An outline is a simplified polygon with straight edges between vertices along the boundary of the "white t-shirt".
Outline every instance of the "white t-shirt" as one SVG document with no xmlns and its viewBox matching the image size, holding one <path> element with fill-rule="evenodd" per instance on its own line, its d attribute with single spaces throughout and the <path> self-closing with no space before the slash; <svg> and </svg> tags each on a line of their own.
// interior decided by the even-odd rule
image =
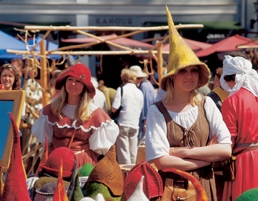
<svg viewBox="0 0 258 201">
<path fill-rule="evenodd" d="M 167 137 L 167 129 L 166 122 L 162 113 L 158 109 L 155 105 L 151 105 L 149 109 L 147 117 L 146 138 L 146 159 L 147 161 L 164 156 L 169 155 L 169 151 L 170 147 Z M 214 135 L 218 135 L 218 143 L 225 143 L 232 144 L 230 134 L 223 120 L 220 112 L 214 102 L 210 97 L 206 97 L 206 101 L 204 105 L 204 108 L 206 112 L 206 116 L 209 123 L 210 131 L 209 136 L 210 140 Z M 187 110 L 183 112 L 177 113 L 168 110 L 169 113 L 173 121 L 185 128 L 188 129 L 193 125 L 197 118 L 198 114 L 198 108 L 197 106 L 191 107 Z"/>
<path fill-rule="evenodd" d="M 106 103 L 106 98 L 103 92 L 96 88 L 95 87 L 95 92 L 96 92 L 94 97 L 92 101 L 93 101 L 94 105 L 96 105 L 96 106 L 101 108 L 107 113 L 108 113 Z"/>
<path fill-rule="evenodd" d="M 143 103 L 144 98 L 142 92 L 138 89 L 136 85 L 132 83 L 128 83 L 123 86 L 122 104 L 122 108 L 123 107 L 119 114 L 118 118 L 118 122 L 120 126 L 125 126 L 137 129 L 139 128 L 139 121 L 144 102 Z M 120 107 L 121 103 L 121 87 L 119 87 L 116 92 L 116 93 L 112 106 L 113 107 L 117 109 Z"/>
</svg>

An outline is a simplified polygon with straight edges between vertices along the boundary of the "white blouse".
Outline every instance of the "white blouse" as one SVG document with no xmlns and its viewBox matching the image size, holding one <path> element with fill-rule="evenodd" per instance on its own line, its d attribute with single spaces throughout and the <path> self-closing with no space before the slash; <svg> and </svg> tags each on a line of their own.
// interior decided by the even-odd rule
<svg viewBox="0 0 258 201">
<path fill-rule="evenodd" d="M 170 147 L 167 137 L 167 129 L 166 122 L 162 113 L 158 109 L 155 105 L 151 105 L 148 111 L 146 127 L 146 159 L 147 161 L 164 156 L 169 155 L 169 151 Z M 204 107 L 207 119 L 209 123 L 210 131 L 209 136 L 210 140 L 214 135 L 218 135 L 218 143 L 226 143 L 231 144 L 231 137 L 229 132 L 222 118 L 221 112 L 218 109 L 214 102 L 210 97 L 206 97 L 206 101 Z M 177 113 L 168 110 L 169 113 L 173 121 L 185 128 L 188 129 L 193 125 L 197 118 L 198 114 L 198 108 L 197 106 L 191 107 L 187 110 L 183 112 Z"/>
<path fill-rule="evenodd" d="M 114 123 L 115 122 L 111 120 L 109 121 L 103 122 L 100 127 L 96 128 L 97 127 L 91 127 L 86 131 L 84 132 L 87 132 L 92 129 L 93 130 L 91 135 L 89 138 L 90 149 L 94 150 L 94 152 L 105 155 L 111 146 L 114 144 L 119 133 L 119 129 L 118 126 Z M 45 142 L 45 132 L 47 135 L 49 144 L 50 143 L 52 143 L 53 133 L 53 126 L 48 120 L 48 116 L 42 114 L 42 109 L 40 112 L 40 116 L 33 125 L 32 128 L 32 134 L 37 138 L 39 142 L 44 144 Z M 62 111 L 66 116 L 72 119 L 76 118 L 75 117 L 75 111 L 77 106 L 75 105 L 70 105 L 66 104 L 62 110 Z M 92 104 L 90 104 L 90 111 L 91 113 L 99 107 L 95 106 L 92 102 Z"/>
</svg>

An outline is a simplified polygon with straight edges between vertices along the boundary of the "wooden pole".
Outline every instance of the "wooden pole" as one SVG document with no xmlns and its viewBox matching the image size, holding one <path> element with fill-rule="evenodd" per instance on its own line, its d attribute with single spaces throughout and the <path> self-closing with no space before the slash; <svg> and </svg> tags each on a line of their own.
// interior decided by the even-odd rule
<svg viewBox="0 0 258 201">
<path fill-rule="evenodd" d="M 88 30 L 109 31 L 107 30 L 116 31 L 147 31 L 164 30 L 168 30 L 168 26 L 163 26 L 143 27 L 131 27 L 111 26 L 102 26 L 104 27 L 96 26 L 84 26 L 86 27 L 78 26 L 25 26 L 24 29 L 27 30 L 31 30 L 35 31 L 39 30 L 44 31 L 49 31 L 47 30 L 56 31 L 56 30 L 63 31 L 82 30 Z M 203 24 L 178 24 L 180 25 L 175 25 L 176 30 L 177 29 L 182 28 L 203 28 Z"/>
<path fill-rule="evenodd" d="M 237 48 L 242 49 L 254 49 L 258 48 L 258 44 L 257 46 L 248 46 L 244 45 L 241 45 L 237 46 Z"/>
<path fill-rule="evenodd" d="M 48 88 L 48 76 L 46 64 L 47 64 L 46 58 L 45 43 L 43 39 L 40 43 L 40 52 L 41 56 L 40 61 L 41 68 L 40 77 L 40 83 L 42 88 L 44 89 L 42 95 L 42 101 L 43 107 L 47 105 L 49 103 L 48 96 L 47 92 L 46 91 Z"/>
<path fill-rule="evenodd" d="M 158 81 L 159 85 L 163 76 L 163 58 L 162 54 L 163 42 L 161 42 L 157 41 L 157 65 L 158 77 Z"/>
<path fill-rule="evenodd" d="M 148 54 L 157 53 L 157 51 L 155 50 L 120 50 L 116 51 L 54 51 L 50 53 L 53 55 L 117 55 L 132 54 L 130 55 L 137 54 Z M 6 51 L 9 53 L 15 54 L 30 55 L 38 56 L 43 57 L 39 52 L 35 52 L 21 51 L 7 49 Z M 170 52 L 168 51 L 162 51 L 163 54 L 167 54 Z"/>
<path fill-rule="evenodd" d="M 58 48 L 56 51 L 61 51 L 74 49 L 78 48 L 89 47 L 94 45 L 103 43 L 107 41 L 120 38 L 127 37 L 140 33 L 145 32 L 143 31 L 135 31 L 133 32 L 117 36 L 112 37 L 104 40 L 103 38 L 100 42 L 100 40 L 97 40 L 93 42 L 85 43 L 87 44 L 73 45 L 67 46 Z M 81 32 L 78 32 L 79 30 L 76 31 L 81 34 L 85 35 L 85 32 L 79 31 Z M 50 53 L 56 50 L 51 50 L 53 51 L 49 51 L 49 53 Z"/>
<path fill-rule="evenodd" d="M 123 46 L 118 44 L 116 44 L 110 41 L 106 40 L 106 41 L 103 39 L 92 34 L 78 30 L 77 32 L 84 35 L 91 37 L 97 40 L 102 41 L 113 46 L 120 48 L 124 50 L 129 50 L 133 51 L 133 49 L 128 47 Z"/>
</svg>

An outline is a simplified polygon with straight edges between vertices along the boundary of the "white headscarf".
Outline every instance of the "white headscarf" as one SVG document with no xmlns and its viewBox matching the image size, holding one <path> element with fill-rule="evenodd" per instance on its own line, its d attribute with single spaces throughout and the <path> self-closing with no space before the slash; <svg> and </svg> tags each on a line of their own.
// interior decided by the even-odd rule
<svg viewBox="0 0 258 201">
<path fill-rule="evenodd" d="M 227 55 L 225 55 L 225 59 L 223 61 L 223 72 L 221 76 L 220 81 L 221 87 L 225 90 L 229 92 L 229 96 L 233 95 L 236 92 L 242 87 L 250 91 L 254 96 L 258 97 L 258 76 L 257 72 L 253 69 L 252 68 L 252 63 L 248 60 L 238 56 L 234 57 Z M 231 90 L 227 83 L 224 79 L 224 76 L 228 75 L 231 75 L 236 74 L 235 79 L 236 83 L 232 89 Z"/>
</svg>

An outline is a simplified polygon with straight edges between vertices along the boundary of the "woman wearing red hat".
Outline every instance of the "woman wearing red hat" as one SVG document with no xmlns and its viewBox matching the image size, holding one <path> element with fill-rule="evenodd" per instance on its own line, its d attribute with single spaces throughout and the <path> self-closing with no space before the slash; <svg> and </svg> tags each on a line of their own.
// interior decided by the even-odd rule
<svg viewBox="0 0 258 201">
<path fill-rule="evenodd" d="M 68 147 L 75 153 L 76 157 L 77 167 L 81 167 L 88 162 L 94 165 L 98 162 L 98 158 L 100 155 L 104 155 L 115 142 L 119 132 L 118 127 L 101 108 L 96 107 L 92 102 L 92 100 L 95 94 L 95 89 L 91 81 L 91 75 L 88 67 L 82 64 L 76 64 L 62 73 L 57 79 L 55 83 L 55 89 L 60 91 L 58 96 L 48 105 L 43 108 L 40 113 L 40 116 L 34 124 L 32 128 L 32 132 L 36 137 L 40 143 L 45 143 L 45 134 L 47 135 L 49 144 L 49 152 L 50 152 L 59 147 Z"/>
</svg>

